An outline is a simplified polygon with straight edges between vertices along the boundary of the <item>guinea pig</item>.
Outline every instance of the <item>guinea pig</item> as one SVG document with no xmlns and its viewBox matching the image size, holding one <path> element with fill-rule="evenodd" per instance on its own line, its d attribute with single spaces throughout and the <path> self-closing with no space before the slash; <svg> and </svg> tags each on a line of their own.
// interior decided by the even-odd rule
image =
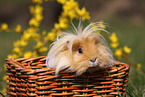
<svg viewBox="0 0 145 97">
<path fill-rule="evenodd" d="M 48 53 L 46 61 L 47 66 L 50 67 L 56 67 L 56 71 L 55 74 L 59 74 L 60 71 L 66 68 L 67 68 L 73 72 L 77 73 L 76 74 L 76 76 L 78 76 L 85 72 L 90 68 L 104 68 L 112 66 L 114 64 L 114 60 L 113 55 L 109 47 L 106 42 L 106 41 L 102 35 L 95 32 L 97 30 L 99 30 L 107 32 L 106 30 L 100 28 L 96 28 L 95 30 L 94 25 L 97 23 L 92 23 L 83 29 L 79 26 L 77 30 L 75 27 L 75 31 L 73 33 L 71 32 L 64 32 L 60 37 L 58 36 L 57 40 L 54 42 L 53 42 L 49 52 Z"/>
</svg>

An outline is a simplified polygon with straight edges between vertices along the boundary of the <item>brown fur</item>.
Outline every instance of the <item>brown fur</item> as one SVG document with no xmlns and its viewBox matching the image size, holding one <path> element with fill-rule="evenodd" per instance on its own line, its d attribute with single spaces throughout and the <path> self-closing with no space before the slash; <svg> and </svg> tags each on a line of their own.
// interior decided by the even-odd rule
<svg viewBox="0 0 145 97">
<path fill-rule="evenodd" d="M 98 60 L 98 64 L 97 62 L 96 67 L 100 68 L 101 67 L 105 67 L 103 66 L 108 65 L 109 58 L 107 57 L 109 56 L 106 56 L 100 53 L 98 49 L 104 48 L 104 45 L 101 44 L 99 40 L 96 36 L 92 36 L 78 40 L 75 42 L 74 43 L 72 47 L 72 59 L 73 57 L 72 63 L 69 69 L 74 71 L 78 71 L 75 73 L 78 75 L 82 74 L 82 72 L 86 71 L 90 66 L 91 63 L 90 62 L 91 59 L 95 59 L 96 57 Z M 83 51 L 83 54 L 79 54 L 77 51 L 80 47 Z"/>
<path fill-rule="evenodd" d="M 92 71 L 93 68 L 105 68 L 114 64 L 114 59 L 112 53 L 109 48 L 105 43 L 105 41 L 102 35 L 94 32 L 95 30 L 99 30 L 97 29 L 94 30 L 91 26 L 94 24 L 89 24 L 84 30 L 78 29 L 79 30 L 75 33 L 77 34 L 68 33 L 64 33 L 61 38 L 54 42 L 53 45 L 48 53 L 47 59 L 47 63 L 49 67 L 56 67 L 56 74 L 57 74 L 63 69 L 67 68 L 72 71 L 75 72 L 77 76 L 80 75 L 85 72 L 89 69 Z"/>
</svg>

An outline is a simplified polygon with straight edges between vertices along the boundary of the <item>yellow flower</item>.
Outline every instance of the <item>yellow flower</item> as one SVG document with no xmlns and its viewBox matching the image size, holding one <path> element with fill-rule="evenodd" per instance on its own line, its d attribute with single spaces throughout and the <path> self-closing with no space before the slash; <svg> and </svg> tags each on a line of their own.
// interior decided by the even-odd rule
<svg viewBox="0 0 145 97">
<path fill-rule="evenodd" d="M 20 44 L 22 47 L 23 47 L 27 45 L 28 43 L 28 41 L 22 40 L 21 39 Z"/>
<path fill-rule="evenodd" d="M 40 5 L 36 5 L 35 8 L 35 16 L 37 14 L 41 14 L 43 10 L 43 9 Z"/>
<path fill-rule="evenodd" d="M 7 58 L 13 58 L 12 55 L 8 55 Z"/>
<path fill-rule="evenodd" d="M 4 24 L 1 24 L 1 30 L 7 30 L 8 29 L 8 25 L 6 23 L 2 23 Z"/>
<path fill-rule="evenodd" d="M 106 28 L 103 21 L 100 21 L 97 23 L 100 28 L 105 29 Z"/>
<path fill-rule="evenodd" d="M 64 4 L 69 0 L 57 0 L 57 2 L 62 3 L 60 4 Z"/>
<path fill-rule="evenodd" d="M 31 14 L 34 14 L 35 9 L 34 6 L 30 6 L 29 9 Z"/>
<path fill-rule="evenodd" d="M 32 57 L 32 52 L 28 51 L 24 53 L 24 58 L 28 58 Z"/>
<path fill-rule="evenodd" d="M 40 41 L 41 36 L 37 33 L 33 33 L 32 35 L 32 39 L 33 37 L 36 41 Z"/>
<path fill-rule="evenodd" d="M 78 14 L 80 18 L 81 15 L 82 20 L 89 20 L 90 18 L 89 13 L 85 10 L 87 9 L 83 7 L 80 11 L 79 7 L 76 11 Z"/>
<path fill-rule="evenodd" d="M 121 58 L 123 53 L 122 54 L 122 49 L 120 48 L 118 49 L 116 49 L 115 54 L 118 58 Z"/>
<path fill-rule="evenodd" d="M 54 32 L 49 32 L 47 36 L 49 40 L 53 41 L 53 39 L 54 41 L 56 37 Z"/>
<path fill-rule="evenodd" d="M 115 33 L 111 33 L 113 34 L 109 37 L 111 41 L 112 42 L 118 42 L 118 39 Z"/>
<path fill-rule="evenodd" d="M 39 49 L 39 52 L 42 53 L 46 52 L 48 49 L 47 47 L 43 47 Z"/>
<path fill-rule="evenodd" d="M 123 48 L 125 53 L 129 54 L 131 52 L 131 48 L 128 48 L 127 46 L 123 46 L 125 47 Z"/>
<path fill-rule="evenodd" d="M 7 80 L 8 76 L 6 75 L 4 75 L 3 78 L 3 80 Z"/>
<path fill-rule="evenodd" d="M 143 64 L 138 63 L 137 65 L 137 69 L 140 70 L 140 69 L 142 65 Z"/>
<path fill-rule="evenodd" d="M 40 0 L 31 0 L 35 3 L 38 3 L 40 4 L 44 1 Z"/>
<path fill-rule="evenodd" d="M 39 22 L 34 18 L 33 18 L 29 21 L 29 25 L 38 27 L 39 26 Z"/>
<path fill-rule="evenodd" d="M 19 40 L 15 42 L 14 43 L 14 47 L 16 47 L 20 45 L 20 41 Z"/>
<path fill-rule="evenodd" d="M 78 7 L 78 3 L 77 2 L 73 0 L 68 0 L 70 1 L 67 1 L 63 7 L 63 10 L 66 11 L 73 10 Z"/>
<path fill-rule="evenodd" d="M 67 13 L 70 18 L 72 19 L 76 17 L 77 15 L 75 11 L 76 10 L 69 10 Z"/>
<path fill-rule="evenodd" d="M 56 22 L 55 25 L 54 25 L 56 29 L 62 28 L 60 29 L 66 29 L 68 27 L 68 23 L 69 23 L 67 18 L 63 17 L 60 17 L 59 19 L 59 23 L 57 24 Z"/>
<path fill-rule="evenodd" d="M 35 17 L 37 21 L 41 21 L 43 18 L 43 16 L 39 14 L 35 14 L 37 15 Z"/>
<path fill-rule="evenodd" d="M 54 26 L 55 29 L 59 29 L 60 28 L 58 23 L 55 23 Z"/>
<path fill-rule="evenodd" d="M 31 27 L 27 29 L 26 32 L 33 34 L 33 33 L 37 31 L 37 28 Z"/>
<path fill-rule="evenodd" d="M 59 26 L 61 29 L 66 29 L 68 26 L 68 24 L 63 22 L 61 22 L 60 21 Z"/>
<path fill-rule="evenodd" d="M 63 16 L 61 17 L 59 17 L 59 22 L 69 23 L 69 22 L 68 18 L 67 18 Z"/>
<path fill-rule="evenodd" d="M 25 31 L 24 32 L 22 39 L 27 41 L 31 38 L 31 34 Z"/>
<path fill-rule="evenodd" d="M 18 58 L 18 55 L 16 54 L 11 54 L 13 55 L 8 55 L 8 58 Z"/>
<path fill-rule="evenodd" d="M 84 7 L 80 10 L 79 8 L 76 10 L 79 15 L 82 16 L 84 13 L 85 15 L 86 9 Z"/>
<path fill-rule="evenodd" d="M 21 49 L 19 47 L 15 47 L 13 50 L 14 53 L 19 54 L 21 53 Z"/>
<path fill-rule="evenodd" d="M 21 25 L 17 25 L 15 29 L 16 32 L 20 32 L 21 30 Z"/>
<path fill-rule="evenodd" d="M 5 64 L 4 66 L 4 70 L 8 69 L 7 68 Z"/>
<path fill-rule="evenodd" d="M 119 43 L 118 42 L 114 42 L 109 45 L 113 48 L 117 48 L 119 45 Z"/>
<path fill-rule="evenodd" d="M 35 46 L 35 49 L 37 49 L 43 46 L 43 43 L 40 41 L 36 43 L 38 44 Z"/>
<path fill-rule="evenodd" d="M 2 92 L 4 95 L 7 91 L 7 89 L 5 88 L 3 88 Z"/>
</svg>

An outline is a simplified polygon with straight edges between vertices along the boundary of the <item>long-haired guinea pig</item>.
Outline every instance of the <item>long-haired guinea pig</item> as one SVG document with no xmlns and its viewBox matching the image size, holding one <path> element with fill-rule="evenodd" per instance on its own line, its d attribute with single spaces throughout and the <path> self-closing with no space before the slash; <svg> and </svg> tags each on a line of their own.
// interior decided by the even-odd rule
<svg viewBox="0 0 145 97">
<path fill-rule="evenodd" d="M 78 29 L 75 28 L 75 29 L 74 33 L 63 33 L 60 38 L 56 38 L 58 39 L 54 42 L 53 42 L 49 52 L 48 53 L 46 61 L 48 67 L 56 67 L 56 72 L 54 73 L 58 74 L 59 72 L 60 71 L 66 68 L 67 68 L 73 72 L 76 72 L 77 77 L 78 76 L 85 72 L 89 69 L 87 68 L 104 68 L 110 66 L 112 66 L 114 63 L 114 59 L 111 51 L 106 43 L 106 42 L 103 36 L 102 35 L 95 32 L 97 30 L 102 30 L 106 32 L 108 32 L 102 29 L 94 29 L 93 25 L 96 23 L 90 23 L 83 31 L 82 27 L 78 27 Z"/>
</svg>

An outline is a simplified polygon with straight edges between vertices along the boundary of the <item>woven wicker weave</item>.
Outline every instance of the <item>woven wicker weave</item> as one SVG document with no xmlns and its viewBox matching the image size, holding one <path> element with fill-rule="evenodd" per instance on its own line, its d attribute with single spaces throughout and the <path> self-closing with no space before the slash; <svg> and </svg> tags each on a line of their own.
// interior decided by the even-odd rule
<svg viewBox="0 0 145 97">
<path fill-rule="evenodd" d="M 59 75 L 55 75 L 55 68 L 53 67 L 46 67 L 45 61 L 46 59 L 45 55 L 40 57 L 34 58 L 30 58 L 10 59 L 6 59 L 7 73 L 9 82 L 7 83 L 8 85 L 8 95 L 11 97 L 11 96 L 24 97 L 52 97 L 99 97 L 112 97 L 120 95 L 125 95 L 125 88 L 127 85 L 127 80 L 129 69 L 129 65 L 119 62 L 112 67 L 102 70 L 93 72 L 92 74 L 86 73 L 78 77 L 77 77 L 72 73 L 68 71 L 61 71 Z"/>
</svg>

